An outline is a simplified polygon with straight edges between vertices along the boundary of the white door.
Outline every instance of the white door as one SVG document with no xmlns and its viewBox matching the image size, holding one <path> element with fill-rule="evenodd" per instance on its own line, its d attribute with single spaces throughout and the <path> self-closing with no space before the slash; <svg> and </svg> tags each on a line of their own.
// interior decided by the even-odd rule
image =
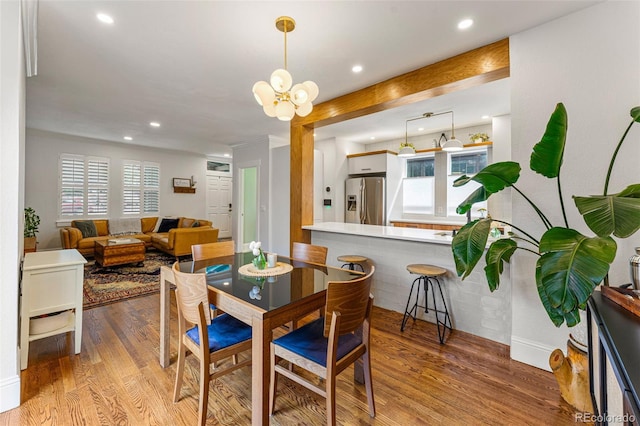
<svg viewBox="0 0 640 426">
<path fill-rule="evenodd" d="M 214 176 L 209 175 L 207 178 L 207 212 L 208 220 L 212 221 L 213 226 L 219 229 L 219 238 L 232 238 L 232 222 L 231 218 L 232 210 L 232 177 Z"/>
</svg>

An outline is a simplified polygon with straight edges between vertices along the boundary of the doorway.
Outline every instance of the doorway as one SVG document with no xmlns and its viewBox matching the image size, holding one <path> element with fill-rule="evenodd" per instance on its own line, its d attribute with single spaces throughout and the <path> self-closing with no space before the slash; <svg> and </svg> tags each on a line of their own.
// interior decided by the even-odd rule
<svg viewBox="0 0 640 426">
<path fill-rule="evenodd" d="M 253 164 L 247 163 L 238 166 L 239 184 L 238 186 L 239 190 L 238 198 L 239 206 L 237 248 L 241 251 L 248 251 L 250 242 L 259 240 L 259 231 L 260 227 L 258 210 L 259 200 L 259 189 L 258 184 L 259 164 Z"/>
</svg>

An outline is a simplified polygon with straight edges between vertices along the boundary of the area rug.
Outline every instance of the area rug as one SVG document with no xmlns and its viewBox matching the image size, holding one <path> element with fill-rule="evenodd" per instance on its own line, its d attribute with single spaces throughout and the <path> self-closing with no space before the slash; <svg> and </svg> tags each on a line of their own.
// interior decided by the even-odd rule
<svg viewBox="0 0 640 426">
<path fill-rule="evenodd" d="M 131 298 L 159 292 L 160 274 L 160 267 L 164 265 L 171 266 L 175 261 L 175 257 L 159 252 L 152 251 L 147 253 L 142 267 L 134 264 L 106 267 L 101 267 L 91 260 L 85 265 L 84 278 L 84 299 L 83 304 L 84 310 Z"/>
</svg>

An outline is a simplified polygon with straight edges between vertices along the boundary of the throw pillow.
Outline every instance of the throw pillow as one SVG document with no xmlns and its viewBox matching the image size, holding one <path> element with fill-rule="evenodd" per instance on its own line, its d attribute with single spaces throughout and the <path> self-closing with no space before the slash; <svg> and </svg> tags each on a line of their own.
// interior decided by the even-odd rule
<svg viewBox="0 0 640 426">
<path fill-rule="evenodd" d="M 193 219 L 187 218 L 183 218 L 182 222 L 181 227 L 186 228 L 192 227 L 195 220 Z"/>
<path fill-rule="evenodd" d="M 196 222 L 195 220 L 191 226 L 192 228 L 199 227 L 200 225 L 199 221 L 196 220 Z"/>
<path fill-rule="evenodd" d="M 177 228 L 179 220 L 180 219 L 162 219 L 162 221 L 159 227 L 158 232 L 159 233 L 163 233 L 167 232 L 171 229 Z"/>
<path fill-rule="evenodd" d="M 75 221 L 74 223 L 76 228 L 77 228 L 81 231 L 83 238 L 93 237 L 97 237 L 98 235 L 96 227 L 92 220 L 85 221 Z"/>
</svg>

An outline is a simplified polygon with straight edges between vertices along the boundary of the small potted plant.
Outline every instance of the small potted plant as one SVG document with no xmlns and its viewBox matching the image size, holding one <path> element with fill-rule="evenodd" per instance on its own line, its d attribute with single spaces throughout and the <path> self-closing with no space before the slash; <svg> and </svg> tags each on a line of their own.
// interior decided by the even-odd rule
<svg viewBox="0 0 640 426">
<path fill-rule="evenodd" d="M 481 143 L 489 141 L 489 137 L 487 133 L 475 133 L 473 134 L 469 134 L 471 142 L 476 143 Z"/>
<path fill-rule="evenodd" d="M 29 207 L 24 209 L 24 248 L 26 252 L 36 251 L 36 236 L 40 222 L 40 219 L 33 208 Z"/>
</svg>

